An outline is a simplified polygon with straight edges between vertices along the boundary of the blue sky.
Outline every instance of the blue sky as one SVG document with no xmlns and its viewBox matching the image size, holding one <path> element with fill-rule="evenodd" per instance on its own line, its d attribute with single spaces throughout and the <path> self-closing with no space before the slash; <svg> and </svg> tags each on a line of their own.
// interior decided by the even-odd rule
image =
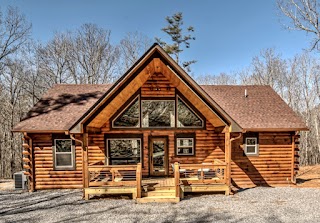
<svg viewBox="0 0 320 223">
<path fill-rule="evenodd" d="M 239 70 L 249 65 L 253 56 L 258 55 L 261 49 L 273 47 L 287 59 L 309 47 L 308 38 L 303 32 L 285 30 L 281 25 L 277 13 L 275 0 L 200 0 L 196 1 L 186 0 L 109 0 L 44 0 L 40 1 L 30 0 L 0 0 L 0 5 L 3 10 L 8 5 L 17 6 L 33 24 L 33 38 L 42 42 L 49 40 L 53 35 L 55 31 L 62 31 L 75 29 L 85 23 L 94 23 L 103 28 L 110 29 L 112 41 L 117 44 L 128 32 L 138 31 L 154 39 L 155 36 L 166 38 L 165 34 L 160 29 L 166 25 L 165 17 L 179 11 L 183 12 L 185 25 L 194 25 L 196 40 L 191 43 L 191 48 L 183 52 L 182 59 L 189 60 L 194 59 L 199 61 L 191 67 L 194 75 L 209 74 L 218 74 L 222 72 L 230 72 Z"/>
</svg>

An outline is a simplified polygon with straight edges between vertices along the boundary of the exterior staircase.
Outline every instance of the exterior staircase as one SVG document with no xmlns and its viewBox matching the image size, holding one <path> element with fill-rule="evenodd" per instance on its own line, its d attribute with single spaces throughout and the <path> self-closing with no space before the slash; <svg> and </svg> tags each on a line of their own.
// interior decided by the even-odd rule
<svg viewBox="0 0 320 223">
<path fill-rule="evenodd" d="M 173 179 L 168 179 L 162 180 L 164 179 L 150 179 L 152 180 L 146 182 L 143 186 L 142 194 L 142 197 L 137 199 L 137 203 L 161 202 L 178 203 L 180 200 L 180 198 L 175 196 L 176 194 L 175 188 L 173 183 L 174 183 Z"/>
</svg>

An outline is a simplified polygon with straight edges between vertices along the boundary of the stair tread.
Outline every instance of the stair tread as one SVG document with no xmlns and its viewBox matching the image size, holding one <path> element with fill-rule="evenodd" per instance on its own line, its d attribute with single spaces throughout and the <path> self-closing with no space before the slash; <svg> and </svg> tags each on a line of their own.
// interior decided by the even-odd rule
<svg viewBox="0 0 320 223">
<path fill-rule="evenodd" d="M 177 198 L 173 195 L 171 196 L 153 196 L 149 197 L 151 196 L 147 197 L 143 197 L 140 199 L 151 199 L 166 198 Z"/>
<path fill-rule="evenodd" d="M 149 192 L 160 193 L 173 192 L 175 191 L 173 190 L 148 190 L 144 192 Z"/>
<path fill-rule="evenodd" d="M 163 196 L 161 197 L 147 197 L 139 198 L 137 199 L 137 203 L 144 203 L 161 202 L 169 202 L 178 203 L 180 200 L 181 199 L 174 196 Z"/>
</svg>

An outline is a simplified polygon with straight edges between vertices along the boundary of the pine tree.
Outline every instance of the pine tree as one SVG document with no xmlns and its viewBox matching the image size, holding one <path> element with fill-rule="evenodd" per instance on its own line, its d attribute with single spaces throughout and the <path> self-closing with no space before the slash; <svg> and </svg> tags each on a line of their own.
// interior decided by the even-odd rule
<svg viewBox="0 0 320 223">
<path fill-rule="evenodd" d="M 184 25 L 182 12 L 179 12 L 170 17 L 168 16 L 167 15 L 166 20 L 169 24 L 167 26 L 161 29 L 163 31 L 170 36 L 172 43 L 172 44 L 166 43 L 168 42 L 163 41 L 159 38 L 155 38 L 156 40 L 163 48 L 168 54 L 173 55 L 175 60 L 178 64 L 182 65 L 183 68 L 189 72 L 190 72 L 190 65 L 196 62 L 195 60 L 187 61 L 180 61 L 180 53 L 184 51 L 183 47 L 188 48 L 190 48 L 190 40 L 195 40 L 195 37 L 191 35 L 194 31 L 194 27 L 191 26 L 187 27 L 185 31 L 184 30 L 183 23 Z"/>
</svg>

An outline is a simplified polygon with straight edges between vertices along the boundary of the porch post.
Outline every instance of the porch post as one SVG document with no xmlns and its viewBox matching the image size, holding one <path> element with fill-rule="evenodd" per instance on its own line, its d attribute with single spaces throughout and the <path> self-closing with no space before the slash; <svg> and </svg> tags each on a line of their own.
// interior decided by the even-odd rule
<svg viewBox="0 0 320 223">
<path fill-rule="evenodd" d="M 83 136 L 83 143 L 82 162 L 82 166 L 83 184 L 83 195 L 85 198 L 86 200 L 85 193 L 85 188 L 88 188 L 89 184 L 88 169 L 88 133 L 84 133 Z"/>
<path fill-rule="evenodd" d="M 231 150 L 230 135 L 230 131 L 228 125 L 225 129 L 225 161 L 227 166 L 226 169 L 226 183 L 229 187 L 231 184 Z"/>
</svg>

